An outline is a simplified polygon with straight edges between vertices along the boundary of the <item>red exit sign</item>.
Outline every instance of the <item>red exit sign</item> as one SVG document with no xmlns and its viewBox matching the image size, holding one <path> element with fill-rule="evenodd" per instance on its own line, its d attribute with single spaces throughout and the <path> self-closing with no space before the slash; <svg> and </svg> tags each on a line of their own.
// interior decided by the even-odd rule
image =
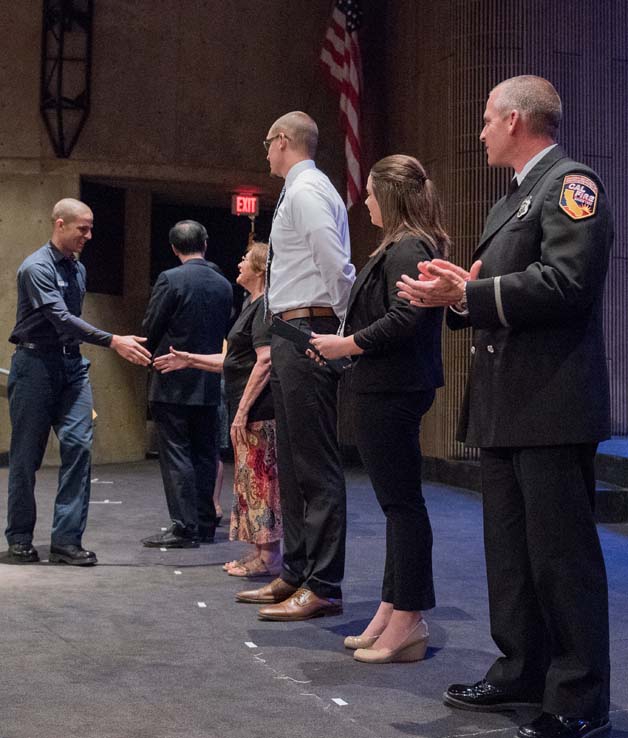
<svg viewBox="0 0 628 738">
<path fill-rule="evenodd" d="M 243 194 L 234 194 L 232 197 L 232 205 L 231 210 L 232 214 L 239 216 L 243 215 L 250 216 L 257 216 L 259 212 L 259 197 L 255 195 Z"/>
</svg>

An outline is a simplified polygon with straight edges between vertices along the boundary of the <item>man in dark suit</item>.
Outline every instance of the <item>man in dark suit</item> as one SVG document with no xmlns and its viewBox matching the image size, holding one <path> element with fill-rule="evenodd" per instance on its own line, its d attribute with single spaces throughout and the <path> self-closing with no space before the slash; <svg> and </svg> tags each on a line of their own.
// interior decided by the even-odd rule
<svg viewBox="0 0 628 738">
<path fill-rule="evenodd" d="M 451 305 L 447 321 L 452 328 L 473 327 L 472 361 L 458 439 L 481 449 L 484 530 L 492 636 L 504 655 L 497 659 L 483 680 L 473 685 L 451 685 L 443 695 L 446 704 L 463 709 L 494 711 L 531 703 L 543 705 L 541 715 L 518 729 L 520 738 L 575 738 L 608 731 L 609 685 L 608 600 L 605 567 L 593 515 L 595 491 L 594 460 L 598 441 L 609 437 L 609 391 L 602 321 L 603 292 L 614 226 L 603 184 L 594 170 L 569 158 L 554 142 L 562 111 L 560 99 L 549 81 L 524 75 L 502 82 L 489 94 L 481 137 L 491 166 L 511 166 L 516 171 L 509 194 L 492 208 L 469 272 L 443 261 L 419 264 L 419 280 L 402 277 L 401 294 L 418 306 Z"/>
<path fill-rule="evenodd" d="M 142 543 L 149 547 L 183 548 L 198 547 L 200 542 L 213 542 L 216 523 L 216 513 L 212 497 L 215 483 L 217 457 L 215 425 L 218 405 L 220 401 L 220 375 L 196 369 L 185 369 L 178 372 L 152 375 L 149 392 L 150 410 L 157 427 L 161 472 L 172 525 L 166 532 L 144 539 Z M 201 354 L 215 354 L 221 352 L 232 304 L 232 289 L 228 281 L 216 272 L 205 259 L 207 232 L 199 222 L 187 220 L 177 223 L 170 231 L 169 238 L 173 252 L 181 262 L 180 266 L 160 273 L 154 287 L 143 323 L 148 349 L 156 356 L 168 353 L 170 346 Z"/>
</svg>

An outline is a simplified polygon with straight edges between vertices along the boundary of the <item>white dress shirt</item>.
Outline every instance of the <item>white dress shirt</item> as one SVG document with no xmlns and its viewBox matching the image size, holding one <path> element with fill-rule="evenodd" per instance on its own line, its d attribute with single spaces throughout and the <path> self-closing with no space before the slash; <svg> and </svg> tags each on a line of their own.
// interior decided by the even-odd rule
<svg viewBox="0 0 628 738">
<path fill-rule="evenodd" d="M 530 159 L 524 166 L 520 172 L 515 172 L 515 176 L 519 186 L 520 186 L 527 175 L 532 169 L 550 150 L 554 148 L 557 144 L 551 144 L 551 145 L 543 149 Z"/>
<path fill-rule="evenodd" d="M 273 256 L 271 264 L 268 298 L 270 312 L 274 314 L 301 307 L 318 306 L 331 307 L 340 319 L 344 317 L 351 287 L 355 279 L 355 268 L 350 262 L 350 242 L 346 206 L 326 175 L 316 168 L 313 160 L 303 160 L 292 167 L 285 178 L 285 194 L 273 222 L 271 233 Z"/>
</svg>

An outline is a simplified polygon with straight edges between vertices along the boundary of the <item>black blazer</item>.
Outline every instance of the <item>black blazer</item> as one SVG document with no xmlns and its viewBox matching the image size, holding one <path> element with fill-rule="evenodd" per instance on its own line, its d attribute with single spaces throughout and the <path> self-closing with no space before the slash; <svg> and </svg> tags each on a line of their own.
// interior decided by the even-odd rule
<svg viewBox="0 0 628 738">
<path fill-rule="evenodd" d="M 430 248 L 416 237 L 406 236 L 398 242 L 387 245 L 385 249 L 369 260 L 356 279 L 350 294 L 344 331 L 345 335 L 353 334 L 356 344 L 366 352 L 354 358 L 351 383 L 353 391 L 360 393 L 373 392 L 406 392 L 432 389 L 443 385 L 443 374 L 441 354 L 441 331 L 443 310 L 439 308 L 417 309 L 398 297 L 396 283 L 402 274 L 417 275 L 417 262 L 433 258 Z"/>
<path fill-rule="evenodd" d="M 155 357 L 169 352 L 169 346 L 194 353 L 212 354 L 221 352 L 232 304 L 232 289 L 230 283 L 220 275 L 202 258 L 189 260 L 175 268 L 162 272 L 155 283 L 142 325 L 143 335 L 147 336 L 147 347 Z M 218 405 L 220 400 L 220 375 L 197 369 L 185 369 L 165 374 L 153 372 L 149 389 L 149 401 L 195 405 Z"/>
<path fill-rule="evenodd" d="M 613 234 L 613 221 L 604 187 L 595 171 L 572 160 L 556 146 L 530 171 L 515 194 L 498 202 L 490 212 L 483 235 L 472 259 L 483 261 L 479 280 L 467 284 L 469 315 L 466 319 L 448 310 L 447 322 L 453 329 L 467 325 L 474 327 L 471 366 L 457 439 L 478 447 L 558 445 L 596 442 L 609 436 L 609 389 L 602 320 L 603 292 Z M 565 210 L 579 180 L 584 183 L 584 197 L 596 195 L 593 215 L 573 218 Z"/>
</svg>

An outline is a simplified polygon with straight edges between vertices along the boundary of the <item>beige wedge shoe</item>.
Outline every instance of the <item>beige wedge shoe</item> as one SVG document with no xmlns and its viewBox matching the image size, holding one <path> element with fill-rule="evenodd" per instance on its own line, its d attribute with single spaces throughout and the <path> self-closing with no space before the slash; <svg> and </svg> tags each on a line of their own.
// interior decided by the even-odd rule
<svg viewBox="0 0 628 738">
<path fill-rule="evenodd" d="M 354 659 L 366 663 L 375 663 L 410 662 L 422 660 L 424 657 L 427 649 L 429 634 L 427 624 L 422 618 L 411 631 L 406 638 L 397 648 L 393 649 L 359 648 L 354 653 Z"/>
<path fill-rule="evenodd" d="M 366 649 L 371 647 L 379 637 L 379 635 L 373 636 L 358 635 L 356 636 L 347 636 L 344 640 L 344 648 L 355 650 L 358 649 Z"/>
</svg>

